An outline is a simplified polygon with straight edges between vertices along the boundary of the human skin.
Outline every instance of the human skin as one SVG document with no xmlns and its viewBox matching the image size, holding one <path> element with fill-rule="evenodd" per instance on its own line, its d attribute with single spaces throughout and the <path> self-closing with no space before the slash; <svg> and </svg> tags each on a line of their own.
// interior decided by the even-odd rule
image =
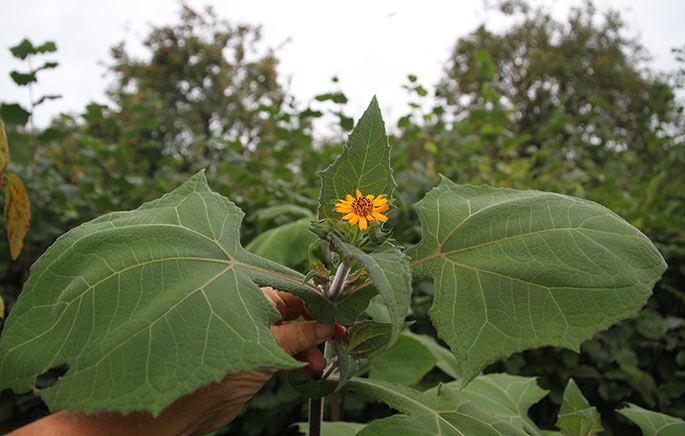
<svg viewBox="0 0 685 436">
<path fill-rule="evenodd" d="M 125 415 L 118 412 L 101 412 L 91 415 L 63 410 L 47 416 L 12 432 L 7 436 L 61 436 L 84 435 L 116 436 L 120 435 L 137 436 L 149 435 L 170 436 L 202 435 L 213 432 L 235 418 L 243 406 L 270 378 L 277 371 L 273 369 L 261 369 L 226 375 L 221 382 L 202 387 L 190 394 L 180 398 L 165 409 L 156 418 L 148 412 L 140 411 Z M 261 290 L 283 317 L 271 327 L 271 331 L 279 339 L 279 344 L 286 352 L 308 365 L 297 371 L 314 374 L 321 372 L 327 363 L 317 346 L 344 332 L 343 328 L 319 323 L 315 321 L 289 322 L 302 316 L 309 318 L 302 301 L 293 295 L 266 287 Z"/>
</svg>

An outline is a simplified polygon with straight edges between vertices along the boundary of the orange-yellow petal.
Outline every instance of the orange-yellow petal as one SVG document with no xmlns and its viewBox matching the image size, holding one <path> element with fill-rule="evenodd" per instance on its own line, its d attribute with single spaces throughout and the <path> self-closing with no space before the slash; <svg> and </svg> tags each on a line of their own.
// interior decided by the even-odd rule
<svg viewBox="0 0 685 436">
<path fill-rule="evenodd" d="M 362 192 L 361 194 L 360 190 L 357 189 L 356 192 L 356 197 L 359 198 L 363 197 Z"/>
<path fill-rule="evenodd" d="M 352 211 L 353 210 L 351 206 L 337 206 L 336 209 L 337 212 L 344 213 L 348 213 Z"/>
<path fill-rule="evenodd" d="M 349 220 L 350 225 L 352 226 L 359 222 L 361 217 L 355 214 L 353 214 L 353 215 Z"/>
<path fill-rule="evenodd" d="M 383 215 L 380 213 L 376 212 L 372 212 L 373 217 L 377 220 L 380 221 L 385 222 L 389 219 L 384 215 Z"/>
<path fill-rule="evenodd" d="M 385 198 L 382 198 L 382 195 L 373 200 L 373 205 L 375 206 L 379 206 L 384 204 L 388 202 L 389 201 Z"/>
<path fill-rule="evenodd" d="M 386 211 L 390 208 L 389 207 L 387 204 L 383 204 L 383 205 L 376 207 L 375 206 L 373 212 L 377 212 L 381 213 Z"/>
<path fill-rule="evenodd" d="M 345 220 L 349 220 L 353 217 L 357 215 L 352 212 L 342 217 L 344 218 L 341 219 Z"/>
<path fill-rule="evenodd" d="M 354 200 L 354 196 L 353 198 L 350 194 L 346 194 L 346 200 L 348 203 L 352 203 Z"/>
<path fill-rule="evenodd" d="M 360 217 L 359 220 L 359 229 L 361 230 L 365 230 L 367 227 L 367 219 L 364 217 Z"/>
</svg>

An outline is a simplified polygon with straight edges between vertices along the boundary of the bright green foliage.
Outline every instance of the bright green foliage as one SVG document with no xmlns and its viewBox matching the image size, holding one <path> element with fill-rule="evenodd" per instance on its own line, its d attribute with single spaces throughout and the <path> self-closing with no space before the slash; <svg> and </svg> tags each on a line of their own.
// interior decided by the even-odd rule
<svg viewBox="0 0 685 436">
<path fill-rule="evenodd" d="M 636 313 L 650 295 L 652 287 L 666 267 L 659 253 L 644 235 L 607 209 L 595 203 L 558 194 L 458 185 L 444 178 L 441 184 L 416 205 L 421 220 L 423 237 L 420 243 L 409 250 L 415 274 L 433 277 L 436 294 L 429 314 L 440 336 L 449 345 L 460 363 L 465 382 L 471 379 L 487 364 L 516 351 L 547 345 L 558 345 L 577 350 L 580 343 L 594 333 Z"/>
<path fill-rule="evenodd" d="M 561 436 L 592 436 L 603 430 L 600 414 L 595 407 L 591 407 L 576 384 L 573 379 L 570 379 L 564 393 L 562 405 L 558 415 L 557 425 L 561 430 Z"/>
<path fill-rule="evenodd" d="M 401 335 L 390 349 L 380 350 L 372 355 L 369 360 L 369 365 L 370 371 L 369 376 L 371 379 L 380 380 L 407 385 L 413 385 L 420 381 L 422 377 L 432 369 L 436 363 L 436 359 L 425 346 L 411 336 Z"/>
<path fill-rule="evenodd" d="M 342 154 L 330 167 L 320 174 L 321 180 L 321 193 L 319 199 L 319 218 L 326 219 L 336 222 L 341 219 L 342 215 L 336 211 L 334 206 L 337 199 L 345 199 L 348 194 L 354 196 L 357 189 L 365 195 L 376 195 L 384 194 L 389 200 L 396 186 L 390 165 L 390 149 L 385 132 L 385 127 L 377 101 L 374 97 L 352 132 Z"/>
<path fill-rule="evenodd" d="M 403 333 L 417 340 L 426 347 L 436 360 L 435 366 L 454 379 L 459 379 L 461 369 L 459 365 L 459 362 L 451 351 L 438 343 L 436 339 L 429 335 L 421 334 L 416 334 L 409 331 Z"/>
<path fill-rule="evenodd" d="M 209 190 L 203 173 L 199 173 L 173 192 L 130 212 L 112 213 L 78 227 L 61 237 L 33 266 L 22 296 L 9 316 L 0 344 L 0 389 L 12 388 L 16 393 L 32 390 L 36 376 L 53 367 L 68 363 L 69 371 L 52 387 L 41 394 L 52 410 L 66 408 L 94 412 L 105 408 L 124 411 L 148 410 L 156 414 L 178 397 L 212 381 L 218 381 L 227 373 L 264 367 L 293 368 L 301 366 L 280 348 L 268 327 L 280 316 L 252 281 L 266 281 L 279 288 L 314 293 L 301 284 L 301 275 L 246 252 L 239 244 L 239 227 L 243 213 L 227 199 Z"/>
<path fill-rule="evenodd" d="M 620 414 L 628 418 L 640 427 L 644 436 L 682 436 L 685 432 L 685 421 L 664 414 L 651 411 L 629 403 L 627 406 L 617 411 Z"/>
<path fill-rule="evenodd" d="M 295 267 L 304 263 L 308 256 L 308 247 L 318 238 L 307 230 L 311 222 L 307 217 L 299 220 L 271 229 L 261 234 L 245 247 L 250 252 L 278 263 L 290 267 Z M 283 249 L 287 246 L 287 250 Z"/>
<path fill-rule="evenodd" d="M 469 397 L 442 385 L 434 391 L 422 393 L 402 385 L 372 380 L 355 378 L 347 386 L 352 390 L 369 396 L 385 403 L 402 414 L 374 421 L 358 433 L 358 436 L 390 436 L 405 435 L 428 436 L 440 435 L 447 436 L 480 436 L 511 435 L 522 436 L 528 434 L 500 417 L 496 417 L 482 410 L 469 400 Z"/>
<path fill-rule="evenodd" d="M 506 374 L 490 374 L 479 376 L 466 386 L 460 393 L 473 402 L 482 410 L 493 416 L 503 419 L 515 426 L 533 435 L 541 435 L 540 431 L 528 416 L 528 409 L 546 395 L 548 391 L 542 389 L 537 385 L 535 378 L 514 376 Z M 454 389 L 458 389 L 458 383 L 454 382 L 446 385 Z"/>
<path fill-rule="evenodd" d="M 351 422 L 342 422 L 344 421 L 330 422 L 324 421 L 322 424 L 322 434 L 329 436 L 352 436 L 356 435 L 358 431 L 365 427 L 366 424 Z M 298 430 L 308 436 L 308 423 L 297 423 Z"/>
<path fill-rule="evenodd" d="M 404 324 L 404 320 L 409 308 L 409 300 L 411 292 L 411 275 L 408 258 L 397 248 L 391 248 L 382 252 L 369 254 L 354 246 L 334 238 L 334 242 L 336 246 L 346 258 L 356 259 L 372 280 L 374 286 L 382 297 L 389 313 L 392 326 L 391 344 L 398 338 Z"/>
</svg>

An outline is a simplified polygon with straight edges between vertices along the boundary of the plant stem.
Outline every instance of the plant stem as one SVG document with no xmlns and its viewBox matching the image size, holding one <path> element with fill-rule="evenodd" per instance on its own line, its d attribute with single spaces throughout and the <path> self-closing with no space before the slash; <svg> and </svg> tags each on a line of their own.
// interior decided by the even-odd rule
<svg viewBox="0 0 685 436">
<path fill-rule="evenodd" d="M 323 418 L 323 407 L 324 397 L 320 398 L 311 398 L 309 401 L 309 436 L 321 436 L 321 430 Z"/>
<path fill-rule="evenodd" d="M 344 262 L 341 262 L 339 267 L 337 271 L 330 289 L 329 298 L 333 301 L 338 301 L 342 295 L 344 284 L 348 277 L 350 269 Z"/>
<path fill-rule="evenodd" d="M 324 372 L 321 377 L 321 380 L 324 380 L 328 378 L 334 371 L 337 368 L 338 364 L 338 356 L 334 356 L 331 360 L 331 364 L 329 366 Z"/>
<path fill-rule="evenodd" d="M 309 436 L 321 436 L 323 416 L 323 409 L 324 398 L 309 398 L 309 412 L 308 416 Z M 326 355 L 326 349 L 327 343 L 325 342 L 318 346 L 324 356 Z M 312 378 L 321 379 L 321 375 L 316 375 Z"/>
</svg>

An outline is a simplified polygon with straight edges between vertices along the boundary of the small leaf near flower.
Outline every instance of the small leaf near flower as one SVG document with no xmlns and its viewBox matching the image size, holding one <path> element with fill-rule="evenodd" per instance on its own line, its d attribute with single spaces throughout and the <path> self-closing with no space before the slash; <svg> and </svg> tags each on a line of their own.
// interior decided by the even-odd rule
<svg viewBox="0 0 685 436">
<path fill-rule="evenodd" d="M 377 196 L 371 195 L 363 196 L 359 190 L 356 190 L 356 198 L 347 193 L 346 200 L 338 199 L 336 205 L 336 211 L 340 213 L 347 214 L 341 219 L 349 221 L 351 227 L 358 223 L 360 231 L 368 228 L 368 222 L 375 220 L 385 222 L 388 218 L 381 213 L 388 211 L 389 207 L 387 204 L 388 200 L 381 194 Z"/>
</svg>

